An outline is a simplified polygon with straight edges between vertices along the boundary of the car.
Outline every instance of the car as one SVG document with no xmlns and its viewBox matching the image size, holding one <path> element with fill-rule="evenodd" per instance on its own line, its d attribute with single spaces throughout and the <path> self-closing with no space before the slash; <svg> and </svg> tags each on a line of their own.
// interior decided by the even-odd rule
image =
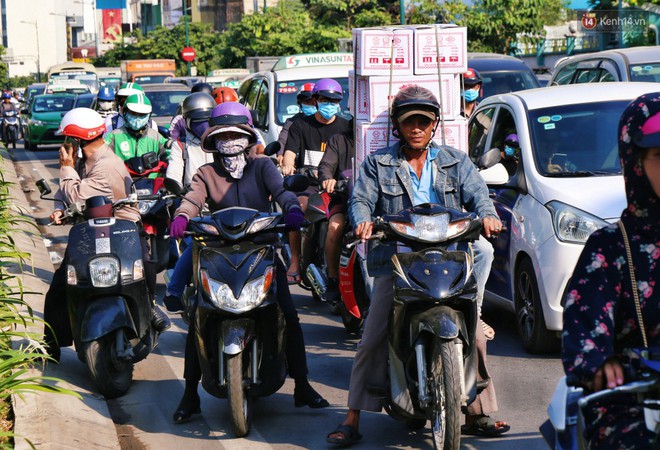
<svg viewBox="0 0 660 450">
<path fill-rule="evenodd" d="M 512 56 L 492 53 L 468 52 L 468 67 L 478 71 L 482 79 L 482 94 L 477 101 L 495 94 L 500 94 L 541 87 L 537 78 L 532 69 L 519 59 Z"/>
<path fill-rule="evenodd" d="M 326 53 L 318 54 L 293 55 L 280 58 L 271 70 L 254 73 L 244 79 L 239 88 L 240 101 L 252 112 L 254 126 L 262 135 L 266 144 L 277 140 L 281 129 L 286 120 L 299 112 L 299 108 L 296 99 L 299 88 L 306 83 L 314 83 L 323 78 L 333 78 L 342 86 L 344 93 L 341 103 L 341 114 L 348 118 L 348 73 L 353 67 L 353 57 L 351 53 Z"/>
<path fill-rule="evenodd" d="M 44 94 L 48 83 L 35 83 L 30 85 L 25 89 L 24 93 L 25 105 L 29 105 L 34 95 Z"/>
<path fill-rule="evenodd" d="M 83 107 L 88 108 L 95 109 L 96 105 L 97 94 L 86 93 L 88 94 L 81 94 L 77 95 L 74 104 L 74 108 Z"/>
<path fill-rule="evenodd" d="M 624 48 L 605 50 L 600 52 L 575 55 L 561 59 L 555 65 L 550 83 L 551 86 L 573 84 L 626 81 L 649 82 L 660 82 L 660 46 L 647 46 L 643 47 Z"/>
<path fill-rule="evenodd" d="M 152 103 L 152 117 L 159 127 L 163 127 L 168 130 L 172 119 L 178 113 L 178 109 L 183 100 L 190 94 L 192 88 L 180 83 L 160 83 L 156 84 L 148 84 L 143 86 L 146 95 Z"/>
<path fill-rule="evenodd" d="M 519 335 L 525 349 L 533 354 L 559 349 L 559 333 L 562 328 L 562 305 L 566 287 L 578 258 L 588 237 L 593 231 L 616 221 L 626 206 L 624 182 L 619 161 L 617 133 L 621 113 L 632 100 L 645 93 L 657 91 L 657 85 L 652 83 L 610 83 L 549 87 L 491 96 L 478 105 L 468 122 L 468 152 L 472 161 L 480 167 L 486 155 L 495 153 L 499 157 L 506 137 L 516 132 L 520 145 L 520 157 L 503 184 L 489 185 L 490 194 L 503 225 L 503 230 L 497 238 L 492 240 L 495 256 L 484 297 L 486 301 L 514 312 Z"/>
<path fill-rule="evenodd" d="M 178 83 L 183 84 L 191 88 L 196 84 L 204 81 L 204 77 L 200 76 L 185 76 L 183 77 L 169 77 L 164 80 L 164 83 Z"/>
<path fill-rule="evenodd" d="M 90 86 L 79 81 L 75 80 L 58 80 L 57 82 L 48 84 L 45 91 L 46 94 L 59 93 L 63 93 L 82 94 L 91 93 Z"/>
<path fill-rule="evenodd" d="M 73 108 L 76 100 L 76 95 L 67 93 L 60 93 L 56 94 L 44 94 L 35 96 L 29 106 L 21 111 L 24 117 L 25 130 L 24 133 L 24 148 L 31 150 L 36 150 L 38 145 L 53 144 L 59 144 L 64 141 L 64 137 L 55 135 L 64 114 Z"/>
</svg>

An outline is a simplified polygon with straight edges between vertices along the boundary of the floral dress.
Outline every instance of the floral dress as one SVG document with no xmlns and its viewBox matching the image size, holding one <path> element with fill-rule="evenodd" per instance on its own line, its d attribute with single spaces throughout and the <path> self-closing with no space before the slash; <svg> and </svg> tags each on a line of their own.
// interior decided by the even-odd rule
<svg viewBox="0 0 660 450">
<path fill-rule="evenodd" d="M 623 237 L 618 224 L 612 224 L 593 233 L 588 240 L 577 263 L 565 297 L 562 360 L 567 376 L 576 383 L 584 385 L 592 380 L 597 370 L 611 357 L 623 357 L 627 349 L 644 347 L 636 311 Z M 633 101 L 623 113 L 619 128 L 619 153 L 623 170 L 628 204 L 621 217 L 626 229 L 630 243 L 643 319 L 649 347 L 660 347 L 660 267 L 660 209 L 659 200 L 643 170 L 639 157 L 640 150 L 631 139 L 639 132 L 646 119 L 660 112 L 660 92 L 643 96 Z M 634 396 L 618 396 L 595 403 L 589 411 L 585 411 L 585 436 L 591 449 L 633 449 L 658 448 L 653 435 L 645 427 L 643 413 Z"/>
</svg>

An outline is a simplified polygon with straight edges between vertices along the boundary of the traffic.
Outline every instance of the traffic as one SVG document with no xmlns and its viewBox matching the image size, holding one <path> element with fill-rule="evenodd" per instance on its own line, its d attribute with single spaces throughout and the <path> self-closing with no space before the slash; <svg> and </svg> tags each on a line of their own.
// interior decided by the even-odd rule
<svg viewBox="0 0 660 450">
<path fill-rule="evenodd" d="M 41 206 L 49 204 L 44 235 L 60 224 L 59 256 L 44 306 L 44 339 L 51 364 L 70 364 L 74 354 L 94 388 L 112 404 L 127 408 L 135 386 L 157 372 L 150 361 L 172 352 L 177 363 L 165 362 L 178 382 L 167 403 L 168 430 L 178 435 L 203 422 L 211 435 L 218 422 L 209 415 L 223 410 L 221 425 L 230 438 L 280 437 L 266 416 L 293 402 L 296 421 L 313 420 L 317 438 L 294 445 L 382 448 L 384 437 L 395 448 L 516 448 L 520 433 L 528 434 L 525 448 L 569 448 L 578 441 L 587 448 L 611 448 L 624 442 L 632 448 L 652 448 L 660 430 L 658 413 L 657 289 L 660 116 L 656 48 L 633 52 L 614 80 L 598 58 L 618 60 L 614 51 L 559 60 L 546 88 L 520 59 L 466 51 L 464 28 L 437 24 L 433 46 L 457 56 L 438 74 L 430 72 L 415 51 L 431 26 L 354 30 L 355 51 L 282 56 L 268 71 L 215 70 L 206 77 L 177 77 L 175 60 L 124 60 L 117 69 L 70 63 L 50 67 L 47 83 L 29 85 L 20 94 L 2 93 L 2 141 L 18 161 L 53 163 L 46 180 L 34 180 Z M 509 386 L 508 361 L 537 361 L 541 386 Z M 521 419 L 523 389 L 529 389 L 535 423 Z M 405 426 L 398 430 L 379 414 L 382 410 Z M 332 344 L 327 343 L 314 326 L 330 329 Z M 15 148 L 22 139 L 26 157 Z M 346 361 L 333 363 L 335 351 Z"/>
</svg>

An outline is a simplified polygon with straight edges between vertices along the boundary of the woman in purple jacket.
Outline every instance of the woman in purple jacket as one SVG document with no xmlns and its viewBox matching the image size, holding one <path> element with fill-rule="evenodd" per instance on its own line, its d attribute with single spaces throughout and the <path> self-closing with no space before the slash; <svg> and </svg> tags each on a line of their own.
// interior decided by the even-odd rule
<svg viewBox="0 0 660 450">
<path fill-rule="evenodd" d="M 257 133 L 249 124 L 249 111 L 240 103 L 223 103 L 215 107 L 209 120 L 209 127 L 202 137 L 202 150 L 214 153 L 214 162 L 200 167 L 193 178 L 190 190 L 175 213 L 175 217 L 171 225 L 171 236 L 176 239 L 181 238 L 186 230 L 189 219 L 198 215 L 200 206 L 206 203 L 212 212 L 229 207 L 239 206 L 270 212 L 271 198 L 277 202 L 285 213 L 285 224 L 292 229 L 299 229 L 304 218 L 296 195 L 284 189 L 282 176 L 269 158 L 255 155 L 252 149 L 257 143 Z M 312 388 L 307 379 L 307 367 L 303 335 L 298 316 L 289 291 L 286 279 L 286 268 L 280 260 L 276 268 L 277 286 L 277 300 L 283 312 L 286 323 L 286 356 L 289 373 L 295 381 L 294 400 L 296 406 L 308 406 L 312 408 L 321 408 L 330 405 Z M 191 419 L 192 415 L 201 412 L 197 388 L 201 375 L 194 339 L 194 331 L 189 329 L 186 344 L 184 377 L 186 381 L 184 395 L 173 417 L 175 423 L 183 423 Z M 189 246 L 181 257 L 191 260 L 192 254 Z"/>
</svg>

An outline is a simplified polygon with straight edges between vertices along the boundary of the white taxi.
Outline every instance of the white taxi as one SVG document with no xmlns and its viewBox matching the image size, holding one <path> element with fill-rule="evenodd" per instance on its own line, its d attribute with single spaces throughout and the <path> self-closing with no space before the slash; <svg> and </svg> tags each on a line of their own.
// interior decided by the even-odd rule
<svg viewBox="0 0 660 450">
<path fill-rule="evenodd" d="M 333 78 L 343 87 L 344 97 L 340 104 L 343 115 L 348 116 L 348 73 L 353 67 L 353 53 L 322 53 L 320 54 L 305 54 L 282 57 L 271 70 L 252 74 L 243 81 L 239 89 L 240 100 L 246 107 L 252 111 L 254 126 L 262 135 L 266 144 L 277 140 L 281 129 L 286 120 L 299 112 L 299 107 L 296 101 L 297 92 L 304 83 L 314 83 L 323 78 Z"/>
</svg>

